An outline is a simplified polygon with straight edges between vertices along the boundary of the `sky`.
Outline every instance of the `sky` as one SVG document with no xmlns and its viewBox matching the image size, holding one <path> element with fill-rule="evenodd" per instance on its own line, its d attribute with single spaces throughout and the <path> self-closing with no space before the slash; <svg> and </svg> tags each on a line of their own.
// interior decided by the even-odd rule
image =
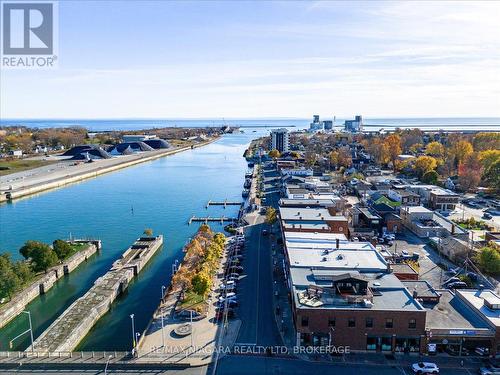
<svg viewBox="0 0 500 375">
<path fill-rule="evenodd" d="M 5 119 L 98 118 L 308 118 L 317 113 L 326 118 L 335 116 L 345 118 L 360 114 L 369 118 L 408 117 L 500 117 L 500 2 L 462 1 L 392 1 L 294 1 L 282 2 L 260 1 L 67 1 L 59 1 L 59 44 L 57 69 L 5 70 L 0 71 L 0 116 Z"/>
</svg>

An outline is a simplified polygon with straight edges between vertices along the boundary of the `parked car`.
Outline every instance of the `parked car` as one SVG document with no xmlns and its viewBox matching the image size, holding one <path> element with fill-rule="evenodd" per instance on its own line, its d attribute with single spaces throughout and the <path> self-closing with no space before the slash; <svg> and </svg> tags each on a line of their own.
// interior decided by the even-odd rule
<svg viewBox="0 0 500 375">
<path fill-rule="evenodd" d="M 482 375 L 500 375 L 500 368 L 497 368 L 490 365 L 485 365 L 487 366 L 482 367 L 479 369 L 479 373 Z"/>
<path fill-rule="evenodd" d="M 473 351 L 477 354 L 481 356 L 488 356 L 490 352 L 491 351 L 487 348 L 483 347 L 478 347 Z"/>
<path fill-rule="evenodd" d="M 242 273 L 243 271 L 243 267 L 241 266 L 234 265 L 230 265 L 229 268 L 232 274 L 233 273 Z"/>
<path fill-rule="evenodd" d="M 455 282 L 453 282 L 446 285 L 447 288 L 452 289 L 464 289 L 468 287 L 468 286 L 465 282 L 459 281 Z"/>
<path fill-rule="evenodd" d="M 227 276 L 228 279 L 232 279 L 230 278 L 234 279 L 239 280 L 240 274 L 235 272 L 231 273 L 230 272 Z"/>
<path fill-rule="evenodd" d="M 489 213 L 486 212 L 483 214 L 483 218 L 488 220 L 491 219 L 492 219 L 492 215 Z"/>
<path fill-rule="evenodd" d="M 438 366 L 434 363 L 428 362 L 418 362 L 420 363 L 415 363 L 412 365 L 412 369 L 414 373 L 419 374 L 438 374 L 439 370 Z"/>
<path fill-rule="evenodd" d="M 446 280 L 443 284 L 444 285 L 456 282 L 461 282 L 461 280 L 457 277 L 450 277 L 450 278 Z"/>
<path fill-rule="evenodd" d="M 267 236 L 268 234 L 268 230 L 264 229 L 262 232 L 263 237 L 264 236 Z"/>
<path fill-rule="evenodd" d="M 479 278 L 479 277 L 476 273 L 472 272 L 468 272 L 466 275 L 473 281 L 477 281 Z"/>
<path fill-rule="evenodd" d="M 227 307 L 229 307 L 233 308 L 238 306 L 238 301 L 233 299 L 229 299 L 228 301 L 227 299 Z M 219 302 L 219 300 L 216 305 L 216 308 L 224 308 L 226 305 L 226 301 Z"/>
<path fill-rule="evenodd" d="M 224 317 L 224 309 L 221 309 L 217 311 L 216 312 L 215 318 L 218 320 L 223 319 Z M 227 311 L 227 317 L 230 318 L 234 317 L 234 311 L 232 308 L 228 308 Z"/>
</svg>

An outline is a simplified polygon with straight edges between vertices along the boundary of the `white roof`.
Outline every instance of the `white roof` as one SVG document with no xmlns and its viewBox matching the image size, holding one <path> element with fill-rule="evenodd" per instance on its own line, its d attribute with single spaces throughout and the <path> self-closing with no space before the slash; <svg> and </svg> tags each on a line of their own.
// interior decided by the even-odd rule
<svg viewBox="0 0 500 375">
<path fill-rule="evenodd" d="M 406 206 L 408 207 L 404 207 L 403 210 L 408 212 L 409 213 L 432 213 L 432 211 L 422 206 Z"/>
<path fill-rule="evenodd" d="M 334 243 L 314 243 L 303 241 L 287 241 L 286 245 L 291 267 L 310 267 L 323 269 L 354 270 L 369 272 L 387 271 L 387 264 L 385 260 L 371 244 L 367 243 L 341 242 L 339 249 L 336 249 Z"/>
<path fill-rule="evenodd" d="M 458 290 L 455 292 L 468 302 L 480 315 L 488 320 L 497 327 L 500 327 L 500 310 L 491 310 L 483 304 L 485 299 L 491 303 L 496 304 L 500 304 L 500 297 L 491 290 Z"/>
</svg>

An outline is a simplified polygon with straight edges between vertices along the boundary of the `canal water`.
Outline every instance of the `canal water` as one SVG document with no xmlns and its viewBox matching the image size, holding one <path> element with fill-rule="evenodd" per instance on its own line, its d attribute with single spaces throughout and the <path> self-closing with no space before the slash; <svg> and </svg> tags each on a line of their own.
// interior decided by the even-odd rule
<svg viewBox="0 0 500 375">
<path fill-rule="evenodd" d="M 147 228 L 152 228 L 155 234 L 164 234 L 164 247 L 152 259 L 148 265 L 132 283 L 125 294 L 113 304 L 112 310 L 99 321 L 79 346 L 77 350 L 130 350 L 132 338 L 130 314 L 135 314 L 136 330 L 142 333 L 159 302 L 162 285 L 168 285 L 173 261 L 182 259 L 182 248 L 200 224 L 186 224 L 191 215 L 236 216 L 238 207 L 204 207 L 209 200 L 240 200 L 247 164 L 242 155 L 250 140 L 268 132 L 263 129 L 245 129 L 246 133 L 227 135 L 218 141 L 207 146 L 124 169 L 79 183 L 0 206 L 0 251 L 11 253 L 14 258 L 20 258 L 18 250 L 26 240 L 32 239 L 51 243 L 55 238 L 82 237 L 101 238 L 103 245 L 102 251 L 58 282 L 47 294 L 36 299 L 26 307 L 32 314 L 35 338 L 39 335 L 76 299 L 85 293 L 97 278 L 105 273 L 126 248 Z M 21 314 L 0 331 L 0 350 L 9 350 L 9 340 L 28 328 L 27 314 Z M 24 350 L 29 346 L 29 334 L 14 342 L 13 350 Z M 220 224 L 210 224 L 214 230 L 223 230 Z"/>
</svg>

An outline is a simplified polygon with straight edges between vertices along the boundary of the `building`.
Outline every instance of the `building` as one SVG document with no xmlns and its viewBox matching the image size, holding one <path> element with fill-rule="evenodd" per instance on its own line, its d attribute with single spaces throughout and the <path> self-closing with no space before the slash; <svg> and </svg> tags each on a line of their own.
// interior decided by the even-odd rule
<svg viewBox="0 0 500 375">
<path fill-rule="evenodd" d="M 413 352 L 420 352 L 425 341 L 425 310 L 402 283 L 391 273 L 389 265 L 378 251 L 369 243 L 343 241 L 339 239 L 314 238 L 322 234 L 312 234 L 310 239 L 289 238 L 290 233 L 285 233 L 286 272 L 292 300 L 292 308 L 298 346 L 349 346 L 352 351 Z"/>
<path fill-rule="evenodd" d="M 499 328 L 500 324 L 500 298 L 490 290 L 469 290 L 458 290 L 454 293 L 448 290 L 439 291 L 440 297 L 438 302 L 426 301 L 422 303 L 427 312 L 426 329 L 426 341 L 425 350 L 430 353 L 443 352 L 453 353 L 457 355 L 472 353 L 479 348 L 487 351 L 494 356 L 499 350 L 498 346 L 500 334 Z"/>
<path fill-rule="evenodd" d="M 363 125 L 362 116 L 358 115 L 356 115 L 354 120 L 346 120 L 344 124 L 345 131 L 357 133 L 355 132 L 361 132 L 363 129 Z"/>
<path fill-rule="evenodd" d="M 310 131 L 319 131 L 323 129 L 323 124 L 320 120 L 320 119 L 319 115 L 314 115 L 313 118 L 313 122 L 310 123 Z"/>
<path fill-rule="evenodd" d="M 150 140 L 157 139 L 157 136 L 155 135 L 149 135 L 145 134 L 139 135 L 131 134 L 133 135 L 123 135 L 123 143 L 138 142 L 142 142 L 146 140 Z"/>
<path fill-rule="evenodd" d="M 335 208 L 326 209 L 321 207 L 312 208 L 279 207 L 281 228 L 282 232 L 306 232 L 329 233 L 334 233 L 346 235 L 348 234 L 348 225 L 347 220 L 344 216 L 336 215 L 336 211 Z"/>
<path fill-rule="evenodd" d="M 18 158 L 22 157 L 23 153 L 23 151 L 21 150 L 12 150 L 8 152 L 8 154 L 9 156 L 18 157 Z"/>
<path fill-rule="evenodd" d="M 279 151 L 281 153 L 288 152 L 289 150 L 289 137 L 288 130 L 284 128 L 280 128 L 282 129 L 275 129 L 271 131 L 271 149 L 275 149 Z"/>
<path fill-rule="evenodd" d="M 373 237 L 378 235 L 380 231 L 382 223 L 382 217 L 375 212 L 371 209 L 367 207 L 354 206 L 350 209 L 349 222 L 349 236 L 351 237 L 355 236 L 368 237 Z"/>
<path fill-rule="evenodd" d="M 408 191 L 413 192 L 419 195 L 421 199 L 421 204 L 427 205 L 429 207 L 433 210 L 444 211 L 450 211 L 454 210 L 459 202 L 459 195 L 447 189 L 442 188 L 434 185 L 409 185 L 407 188 Z"/>
<path fill-rule="evenodd" d="M 332 130 L 333 128 L 333 121 L 331 120 L 327 120 L 323 121 L 323 126 L 325 130 Z"/>
<path fill-rule="evenodd" d="M 401 208 L 400 215 L 403 225 L 420 237 L 426 238 L 433 237 L 444 237 L 453 236 L 464 240 L 468 240 L 469 232 L 436 212 L 434 212 L 424 207 L 420 206 L 412 207 L 408 206 Z"/>
<path fill-rule="evenodd" d="M 420 206 L 421 202 L 420 197 L 419 195 L 413 192 L 399 189 L 390 189 L 387 194 L 389 198 L 393 200 L 393 201 L 400 202 L 402 206 Z"/>
</svg>

